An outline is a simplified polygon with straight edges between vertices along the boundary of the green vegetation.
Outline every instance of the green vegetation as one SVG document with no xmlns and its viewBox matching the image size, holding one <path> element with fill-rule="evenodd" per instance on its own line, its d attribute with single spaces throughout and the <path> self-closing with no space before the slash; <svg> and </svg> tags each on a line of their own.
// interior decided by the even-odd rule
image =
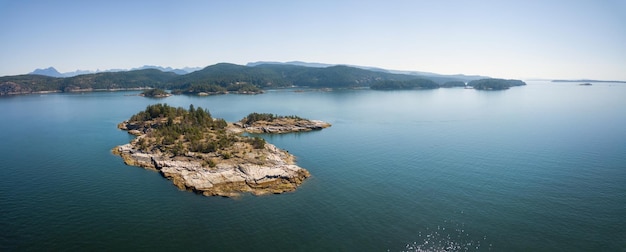
<svg viewBox="0 0 626 252">
<path fill-rule="evenodd" d="M 384 90 L 395 89 L 426 89 L 453 86 L 459 86 L 464 77 L 446 77 L 420 76 L 368 70 L 348 66 L 310 67 L 282 64 L 263 64 L 250 67 L 225 63 L 221 63 L 184 75 L 179 75 L 154 69 L 149 69 L 121 72 L 108 72 L 88 74 L 65 78 L 57 78 L 38 75 L 24 75 L 0 77 L 0 95 L 17 94 L 52 91 L 57 92 L 69 92 L 99 90 L 108 90 L 149 88 L 170 89 L 175 94 L 223 94 L 229 92 L 249 94 L 262 93 L 263 88 L 280 88 L 298 86 L 316 88 L 344 88 L 367 87 Z M 486 81 L 473 81 L 476 89 L 503 89 L 520 84 L 511 80 Z M 507 83 L 496 84 L 500 81 Z"/>
<path fill-rule="evenodd" d="M 226 87 L 226 90 L 230 92 L 245 93 L 249 93 L 254 94 L 264 92 L 258 87 L 250 84 L 244 83 L 236 83 L 234 84 L 230 84 L 230 85 Z"/>
<path fill-rule="evenodd" d="M 526 83 L 520 80 L 493 79 L 479 79 L 481 80 L 476 80 L 468 82 L 468 86 L 472 86 L 474 89 L 479 90 L 504 90 L 509 88 L 513 86 L 519 86 L 526 85 Z"/>
<path fill-rule="evenodd" d="M 197 94 L 201 93 L 214 94 L 223 94 L 227 92 L 227 89 L 218 85 L 205 83 L 203 84 L 188 84 L 184 85 L 179 89 L 174 89 L 172 92 L 175 94 Z"/>
<path fill-rule="evenodd" d="M 55 91 L 60 91 L 62 78 L 58 78 L 39 75 L 19 75 L 17 76 L 10 76 L 0 77 L 0 95 L 25 94 L 34 92 Z"/>
<path fill-rule="evenodd" d="M 142 96 L 149 97 L 153 97 L 157 98 L 166 97 L 170 95 L 169 93 L 162 89 L 154 88 L 156 89 L 151 89 L 143 91 L 140 95 Z"/>
<path fill-rule="evenodd" d="M 440 85 L 440 87 L 446 88 L 459 87 L 465 87 L 465 82 L 461 81 L 448 81 L 450 82 L 446 82 Z"/>
<path fill-rule="evenodd" d="M 259 137 L 253 137 L 251 142 L 252 146 L 256 149 L 263 149 L 266 143 L 264 139 Z"/>
<path fill-rule="evenodd" d="M 61 92 L 69 92 L 99 90 L 136 89 L 148 87 L 159 88 L 165 88 L 168 82 L 179 76 L 174 73 L 168 72 L 164 72 L 154 69 L 139 70 L 120 72 L 109 72 L 81 75 L 65 78 L 60 78 L 37 75 L 28 75 L 8 76 L 0 77 L 0 95 L 15 94 L 26 94 L 36 92 L 44 92 L 48 91 Z"/>
<path fill-rule="evenodd" d="M 185 86 L 197 84 L 203 84 L 214 85 L 226 88 L 233 85 L 244 84 L 260 88 L 271 87 L 284 87 L 291 84 L 278 72 L 262 68 L 244 66 L 226 63 L 220 63 L 215 65 L 209 66 L 201 70 L 190 73 L 179 77 L 171 82 L 172 87 L 184 87 L 180 89 L 186 89 Z"/>
<path fill-rule="evenodd" d="M 430 89 L 439 88 L 438 84 L 431 80 L 423 79 L 412 79 L 414 80 L 401 81 L 387 80 L 379 81 L 375 83 L 370 86 L 371 89 L 380 90 L 386 90 L 409 89 Z"/>
<path fill-rule="evenodd" d="M 225 129 L 228 123 L 222 119 L 218 119 L 212 118 L 210 112 L 199 107 L 195 109 L 192 104 L 188 111 L 180 107 L 176 108 L 163 104 L 150 105 L 143 111 L 136 114 L 131 117 L 128 123 L 136 128 L 140 129 L 146 132 L 146 136 L 138 140 L 137 144 L 143 150 L 155 148 L 162 152 L 169 152 L 175 155 L 181 155 L 189 151 L 196 152 L 208 153 L 229 147 L 234 143 L 239 141 L 239 136 L 227 133 Z"/>
<path fill-rule="evenodd" d="M 256 112 L 250 114 L 241 120 L 242 123 L 252 125 L 254 122 L 261 121 L 271 122 L 277 119 L 285 119 L 283 118 L 298 120 L 307 120 L 294 115 L 288 116 L 279 116 L 274 114 L 266 113 L 256 113 Z"/>
<path fill-rule="evenodd" d="M 167 83 L 179 75 L 171 72 L 164 72 L 154 69 L 143 69 L 145 70 L 140 70 L 120 72 L 107 72 L 83 75 L 67 78 L 63 78 L 62 90 L 65 92 L 81 89 L 123 89 L 148 87 L 157 88 L 166 88 Z"/>
<path fill-rule="evenodd" d="M 224 94 L 230 92 L 240 93 L 247 94 L 257 94 L 264 92 L 256 86 L 250 84 L 244 83 L 239 83 L 229 84 L 228 86 L 224 87 L 217 84 L 213 84 L 206 82 L 203 83 L 185 84 L 179 88 L 173 90 L 173 94 L 198 94 L 202 93 L 211 94 Z"/>
</svg>

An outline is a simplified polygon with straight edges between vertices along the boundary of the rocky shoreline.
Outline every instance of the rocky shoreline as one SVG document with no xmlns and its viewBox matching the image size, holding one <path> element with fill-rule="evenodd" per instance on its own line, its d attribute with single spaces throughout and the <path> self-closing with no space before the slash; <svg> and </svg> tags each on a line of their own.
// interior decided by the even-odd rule
<svg viewBox="0 0 626 252">
<path fill-rule="evenodd" d="M 266 160 L 261 164 L 249 162 L 235 163 L 226 162 L 217 164 L 212 168 L 206 167 L 192 152 L 184 157 L 173 158 L 168 155 L 160 153 L 146 153 L 136 148 L 134 144 L 130 143 L 113 148 L 113 153 L 122 157 L 125 164 L 158 171 L 180 189 L 200 193 L 206 196 L 214 196 L 235 197 L 247 192 L 257 195 L 276 194 L 294 191 L 310 174 L 307 170 L 294 164 L 294 156 L 270 144 L 266 144 Z"/>
<path fill-rule="evenodd" d="M 276 119 L 270 122 L 266 121 L 258 121 L 251 124 L 246 124 L 243 122 L 239 122 L 233 123 L 233 126 L 240 128 L 244 131 L 250 133 L 261 133 L 278 134 L 298 132 L 304 132 L 316 130 L 320 130 L 331 126 L 331 124 L 329 123 L 317 120 L 295 119 L 282 118 L 280 119 Z"/>
<path fill-rule="evenodd" d="M 285 121 L 280 120 L 281 126 L 276 126 L 261 128 L 228 123 L 221 124 L 221 130 L 207 129 L 202 135 L 204 140 L 183 141 L 188 135 L 178 135 L 175 141 L 166 145 L 163 141 L 163 137 L 159 130 L 164 130 L 164 124 L 175 128 L 178 121 L 184 121 L 186 116 L 182 111 L 183 116 L 174 119 L 161 117 L 136 121 L 129 120 L 118 124 L 118 128 L 137 136 L 130 143 L 115 147 L 112 151 L 115 155 L 121 156 L 125 164 L 157 171 L 180 189 L 194 192 L 209 196 L 235 197 L 245 193 L 256 195 L 277 194 L 293 191 L 303 183 L 305 179 L 311 176 L 307 170 L 295 164 L 295 157 L 286 151 L 266 142 L 261 138 L 255 138 L 241 135 L 242 132 L 257 132 L 260 128 L 266 133 L 280 133 L 305 131 L 324 128 L 331 125 L 325 122 L 301 119 L 296 123 L 289 124 Z M 198 142 L 206 145 L 227 140 L 231 143 L 209 150 L 191 151 Z M 220 119 L 209 118 L 207 124 L 219 125 Z M 132 118 L 144 116 L 140 113 Z"/>
</svg>

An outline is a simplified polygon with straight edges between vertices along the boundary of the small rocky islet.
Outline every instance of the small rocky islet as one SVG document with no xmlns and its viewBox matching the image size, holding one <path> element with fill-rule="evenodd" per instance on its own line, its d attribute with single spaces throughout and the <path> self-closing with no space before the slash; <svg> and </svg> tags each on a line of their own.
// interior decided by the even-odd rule
<svg viewBox="0 0 626 252">
<path fill-rule="evenodd" d="M 140 96 L 152 98 L 163 98 L 171 96 L 171 94 L 166 91 L 162 89 L 155 88 L 153 89 L 149 89 L 142 92 L 138 95 Z"/>
<path fill-rule="evenodd" d="M 325 122 L 305 119 L 295 116 L 280 116 L 269 114 L 252 113 L 239 122 L 229 123 L 222 119 L 213 118 L 208 110 L 191 106 L 187 109 L 172 107 L 166 104 L 155 104 L 134 115 L 130 119 L 118 124 L 118 128 L 138 136 L 129 143 L 113 148 L 113 153 L 122 157 L 125 164 L 158 171 L 180 189 L 197 192 L 206 196 L 216 196 L 235 197 L 247 192 L 255 195 L 276 194 L 294 191 L 310 174 L 307 170 L 295 164 L 295 157 L 286 151 L 266 142 L 260 137 L 245 136 L 241 133 L 284 133 L 317 130 L 332 126 Z"/>
</svg>

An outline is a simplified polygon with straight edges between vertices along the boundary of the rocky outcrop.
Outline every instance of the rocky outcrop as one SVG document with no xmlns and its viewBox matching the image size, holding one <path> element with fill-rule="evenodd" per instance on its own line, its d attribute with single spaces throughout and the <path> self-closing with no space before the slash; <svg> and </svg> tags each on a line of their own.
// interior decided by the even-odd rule
<svg viewBox="0 0 626 252">
<path fill-rule="evenodd" d="M 252 132 L 258 127 L 265 133 L 280 133 L 321 129 L 331 125 L 327 123 L 304 119 L 296 116 L 280 117 L 274 115 L 253 113 L 248 116 L 251 126 L 241 124 L 237 126 L 222 119 L 211 117 L 208 110 L 190 105 L 189 110 L 171 107 L 166 104 L 155 104 L 134 115 L 128 120 L 118 124 L 118 128 L 138 136 L 129 143 L 116 147 L 112 150 L 114 154 L 121 156 L 127 165 L 137 166 L 157 171 L 174 183 L 178 188 L 196 192 L 208 196 L 223 196 L 230 197 L 245 193 L 251 193 L 255 195 L 272 194 L 294 191 L 310 175 L 308 171 L 296 165 L 294 156 L 256 136 L 248 136 L 241 134 L 245 131 Z"/>
<path fill-rule="evenodd" d="M 32 89 L 26 87 L 22 87 L 22 86 L 16 83 L 12 82 L 3 82 L 5 83 L 0 83 L 0 95 L 10 95 L 25 94 L 32 93 Z"/>
<path fill-rule="evenodd" d="M 195 156 L 203 154 L 189 153 L 183 157 L 174 157 L 161 153 L 148 153 L 140 150 L 132 143 L 121 145 L 113 149 L 113 153 L 121 156 L 127 165 L 143 167 L 149 169 L 159 171 L 162 175 L 170 180 L 180 189 L 192 191 L 208 196 L 218 196 L 233 197 L 248 192 L 256 195 L 275 194 L 293 191 L 310 175 L 308 171 L 294 164 L 294 157 L 285 151 L 280 149 L 273 145 L 266 143 L 263 152 L 263 162 L 240 161 L 236 162 L 221 162 L 211 167 Z"/>
<path fill-rule="evenodd" d="M 270 122 L 266 121 L 258 121 L 251 124 L 251 125 L 240 122 L 233 123 L 233 125 L 240 128 L 249 133 L 267 133 L 276 134 L 296 132 L 302 132 L 316 130 L 320 130 L 331 126 L 331 124 L 329 123 L 317 120 L 295 119 L 282 118 L 280 119 L 276 119 Z"/>
</svg>

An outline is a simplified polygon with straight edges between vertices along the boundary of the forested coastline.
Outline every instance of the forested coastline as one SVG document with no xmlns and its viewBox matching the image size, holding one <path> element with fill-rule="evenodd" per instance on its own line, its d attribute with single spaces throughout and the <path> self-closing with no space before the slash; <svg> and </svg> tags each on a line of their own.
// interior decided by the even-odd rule
<svg viewBox="0 0 626 252">
<path fill-rule="evenodd" d="M 468 80 L 450 77 L 434 77 L 392 73 L 381 71 L 376 71 L 340 65 L 327 67 L 310 67 L 282 64 L 264 64 L 252 66 L 245 66 L 226 63 L 219 63 L 185 75 L 179 75 L 172 72 L 165 72 L 155 69 L 147 69 L 117 72 L 108 72 L 80 75 L 72 77 L 52 77 L 40 75 L 21 75 L 0 77 L 0 95 L 11 95 L 54 92 L 71 92 L 154 89 L 172 90 L 173 94 L 207 95 L 212 94 L 238 93 L 243 94 L 260 94 L 265 89 L 294 87 L 327 88 L 354 88 L 367 87 L 380 90 L 403 89 L 430 89 L 444 87 L 457 87 L 465 84 Z M 473 85 L 477 89 L 494 90 L 505 89 L 512 86 L 525 85 L 521 80 L 484 79 L 469 81 L 468 85 Z"/>
</svg>

